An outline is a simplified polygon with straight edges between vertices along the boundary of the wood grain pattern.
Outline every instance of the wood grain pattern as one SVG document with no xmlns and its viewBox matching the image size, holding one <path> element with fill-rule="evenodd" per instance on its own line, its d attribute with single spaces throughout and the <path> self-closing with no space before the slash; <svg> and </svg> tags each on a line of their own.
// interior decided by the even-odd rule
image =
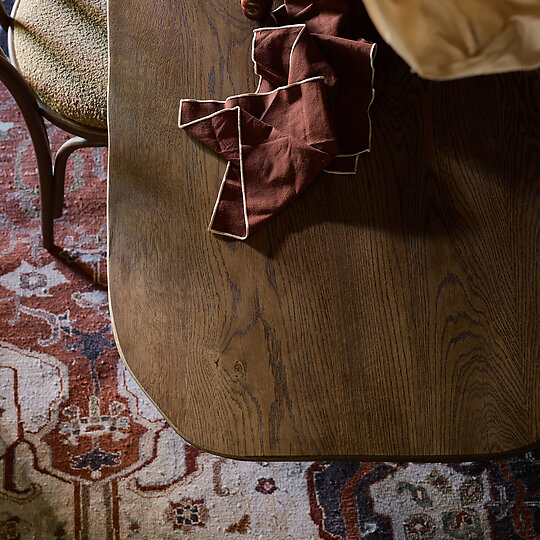
<svg viewBox="0 0 540 540">
<path fill-rule="evenodd" d="M 177 1 L 117 0 L 109 4 L 110 48 L 109 125 L 110 133 L 109 206 L 109 264 L 110 300 L 118 345 L 137 380 L 185 439 L 211 452 L 242 458 L 293 459 L 316 457 L 361 457 L 375 459 L 456 459 L 492 456 L 538 443 L 540 422 L 539 311 L 540 169 L 540 74 L 533 72 L 442 83 L 423 82 L 402 65 L 392 74 L 391 88 L 376 98 L 373 110 L 373 152 L 362 157 L 357 177 L 324 175 L 293 206 L 244 243 L 213 236 L 205 231 L 225 165 L 176 127 L 179 100 L 184 97 L 219 98 L 256 88 L 250 57 L 251 27 L 234 0 Z"/>
</svg>

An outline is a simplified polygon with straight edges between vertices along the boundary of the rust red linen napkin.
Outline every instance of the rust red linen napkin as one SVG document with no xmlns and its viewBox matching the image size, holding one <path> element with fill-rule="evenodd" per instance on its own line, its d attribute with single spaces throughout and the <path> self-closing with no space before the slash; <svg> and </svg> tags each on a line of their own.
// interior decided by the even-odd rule
<svg viewBox="0 0 540 540">
<path fill-rule="evenodd" d="M 277 214 L 300 195 L 323 171 L 339 174 L 355 174 L 359 154 L 370 151 L 371 127 L 369 109 L 374 97 L 374 57 L 377 46 L 355 35 L 349 4 L 347 0 L 287 1 L 271 15 L 274 25 L 253 30 L 252 57 L 259 84 L 255 92 L 232 96 L 223 101 L 183 99 L 180 105 L 179 126 L 228 161 L 208 228 L 216 233 L 243 240 Z"/>
</svg>

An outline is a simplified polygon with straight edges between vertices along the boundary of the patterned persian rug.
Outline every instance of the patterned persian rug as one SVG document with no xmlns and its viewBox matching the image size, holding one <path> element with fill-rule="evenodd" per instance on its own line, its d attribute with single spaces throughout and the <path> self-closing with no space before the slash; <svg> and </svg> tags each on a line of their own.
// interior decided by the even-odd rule
<svg viewBox="0 0 540 540">
<path fill-rule="evenodd" d="M 55 258 L 40 247 L 37 173 L 31 142 L 14 102 L 2 86 L 0 98 L 0 540 L 33 539 L 202 539 L 325 540 L 394 539 L 418 540 L 439 539 L 540 539 L 540 450 L 511 459 L 475 463 L 435 464 L 345 462 L 285 463 L 241 462 L 208 455 L 187 444 L 171 429 L 127 373 L 114 346 L 107 305 L 105 197 L 106 149 L 91 149 L 75 154 L 68 167 L 65 217 L 57 221 L 56 238 L 62 249 Z M 55 148 L 68 138 L 66 134 L 51 125 L 48 132 Z"/>
</svg>

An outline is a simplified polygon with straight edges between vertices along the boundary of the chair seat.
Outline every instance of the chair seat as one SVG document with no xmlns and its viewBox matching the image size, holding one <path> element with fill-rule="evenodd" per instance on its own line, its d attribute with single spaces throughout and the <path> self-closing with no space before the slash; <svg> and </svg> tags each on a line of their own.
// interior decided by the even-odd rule
<svg viewBox="0 0 540 540">
<path fill-rule="evenodd" d="M 106 0 L 21 0 L 12 15 L 15 20 L 11 54 L 16 66 L 46 107 L 71 120 L 89 127 L 106 128 L 108 54 Z"/>
</svg>

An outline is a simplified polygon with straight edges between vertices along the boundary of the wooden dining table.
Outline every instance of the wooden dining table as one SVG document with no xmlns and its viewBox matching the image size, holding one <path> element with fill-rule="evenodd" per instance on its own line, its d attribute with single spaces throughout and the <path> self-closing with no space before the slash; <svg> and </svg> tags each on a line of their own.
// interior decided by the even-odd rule
<svg viewBox="0 0 540 540">
<path fill-rule="evenodd" d="M 372 153 L 361 155 L 357 175 L 322 174 L 298 200 L 244 242 L 214 235 L 207 228 L 226 163 L 178 128 L 178 111 L 181 98 L 220 99 L 257 88 L 250 52 L 254 24 L 243 17 L 238 0 L 117 0 L 109 3 L 109 87 L 108 268 L 111 317 L 120 355 L 138 383 L 172 426 L 187 441 L 204 450 L 229 457 L 260 460 L 345 459 L 438 461 L 484 459 L 520 452 L 538 445 L 540 426 L 540 99 L 539 70 L 440 83 L 420 79 L 399 59 L 387 74 L 386 89 L 376 96 L 372 111 Z"/>
</svg>

